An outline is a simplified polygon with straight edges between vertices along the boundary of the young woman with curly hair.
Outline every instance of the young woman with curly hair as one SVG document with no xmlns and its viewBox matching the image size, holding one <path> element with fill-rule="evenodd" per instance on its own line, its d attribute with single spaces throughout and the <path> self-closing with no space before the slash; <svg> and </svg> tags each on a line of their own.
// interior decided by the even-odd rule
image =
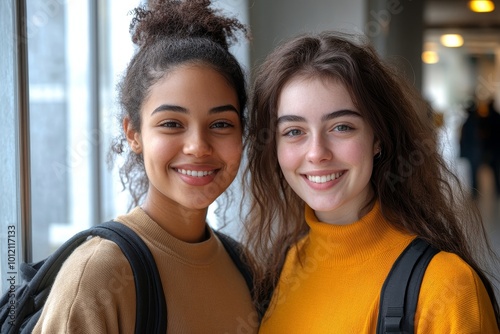
<svg viewBox="0 0 500 334">
<path fill-rule="evenodd" d="M 114 219 L 133 229 L 144 241 L 155 258 L 162 283 L 167 307 L 167 332 L 172 333 L 234 333 L 244 324 L 246 331 L 255 332 L 258 325 L 249 287 L 217 236 L 206 222 L 207 208 L 231 183 L 238 172 L 242 150 L 242 136 L 244 128 L 244 111 L 247 101 L 245 76 L 240 65 L 227 48 L 239 31 L 246 35 L 246 28 L 237 20 L 225 17 L 210 7 L 210 1 L 191 1 L 151 0 L 148 7 L 136 7 L 131 25 L 132 40 L 138 47 L 126 70 L 119 88 L 123 136 L 114 147 L 115 152 L 127 154 L 121 170 L 122 183 L 130 190 L 136 206 L 129 212 Z M 74 251 L 58 274 L 34 333 L 133 333 L 136 319 L 136 295 L 131 267 L 117 244 L 95 236 Z"/>
<path fill-rule="evenodd" d="M 488 255 L 489 248 L 479 212 L 467 199 L 461 185 L 440 154 L 429 108 L 419 95 L 392 69 L 381 60 L 369 44 L 347 34 L 324 32 L 319 34 L 299 36 L 281 45 L 269 55 L 257 72 L 249 114 L 248 165 L 246 176 L 251 198 L 246 240 L 254 259 L 256 290 L 261 306 L 267 309 L 259 333 L 376 333 L 382 286 L 393 264 L 406 247 L 418 236 L 440 251 L 432 259 L 424 275 L 413 325 L 415 333 L 498 333 L 498 306 L 481 255 Z"/>
</svg>

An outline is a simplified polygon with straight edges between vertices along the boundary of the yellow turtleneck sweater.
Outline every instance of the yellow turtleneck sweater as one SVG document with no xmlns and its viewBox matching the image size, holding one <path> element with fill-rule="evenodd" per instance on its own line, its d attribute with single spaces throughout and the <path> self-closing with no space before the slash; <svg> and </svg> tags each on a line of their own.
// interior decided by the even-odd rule
<svg viewBox="0 0 500 334">
<path fill-rule="evenodd" d="M 136 208 L 128 214 L 116 219 L 133 229 L 146 243 L 154 257 L 160 274 L 167 304 L 167 333 L 222 333 L 257 333 L 258 319 L 245 281 L 218 239 L 208 227 L 210 239 L 199 243 L 188 243 L 180 241 L 169 234 L 158 225 L 140 208 Z M 114 333 L 134 333 L 136 314 L 136 299 L 134 282 L 131 268 L 126 258 L 117 245 L 110 241 L 96 237 L 91 239 L 75 250 L 64 264 L 56 279 L 41 316 L 33 333 Z"/>
<path fill-rule="evenodd" d="M 414 237 L 394 229 L 382 216 L 377 203 L 372 210 L 360 220 L 350 225 L 333 225 L 319 222 L 311 208 L 306 207 L 306 221 L 310 228 L 310 233 L 289 251 L 278 285 L 260 330 L 260 334 L 329 333 L 375 333 L 382 285 L 395 260 Z M 415 333 L 481 333 L 490 334 L 499 333 L 489 297 L 478 275 L 459 256 L 441 251 L 431 260 L 424 277 L 421 288 L 415 321 Z"/>
</svg>

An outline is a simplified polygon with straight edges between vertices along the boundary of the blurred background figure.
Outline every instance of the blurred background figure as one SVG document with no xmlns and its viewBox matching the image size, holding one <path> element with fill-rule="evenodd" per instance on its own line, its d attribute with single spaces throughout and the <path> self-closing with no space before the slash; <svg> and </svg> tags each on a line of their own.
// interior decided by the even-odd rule
<svg viewBox="0 0 500 334">
<path fill-rule="evenodd" d="M 460 134 L 460 156 L 468 160 L 469 166 L 469 174 L 471 182 L 471 196 L 475 199 L 477 199 L 479 191 L 478 180 L 478 170 L 481 165 L 483 153 L 481 129 L 481 120 L 478 111 L 477 105 L 475 100 L 470 100 L 467 104 L 465 108 L 467 115 L 464 123 L 462 126 Z"/>
<path fill-rule="evenodd" d="M 483 134 L 484 161 L 492 170 L 494 179 L 495 193 L 498 200 L 500 197 L 500 115 L 496 107 L 496 103 L 494 99 L 489 101 L 484 119 Z"/>
<path fill-rule="evenodd" d="M 466 159 L 469 165 L 470 191 L 473 199 L 478 199 L 478 196 L 485 190 L 481 188 L 478 175 L 480 167 L 490 168 L 493 176 L 494 190 L 497 199 L 500 199 L 500 114 L 496 107 L 496 103 L 494 99 L 483 101 L 477 99 L 468 101 L 465 107 L 466 117 L 460 131 L 459 138 L 460 157 Z"/>
</svg>

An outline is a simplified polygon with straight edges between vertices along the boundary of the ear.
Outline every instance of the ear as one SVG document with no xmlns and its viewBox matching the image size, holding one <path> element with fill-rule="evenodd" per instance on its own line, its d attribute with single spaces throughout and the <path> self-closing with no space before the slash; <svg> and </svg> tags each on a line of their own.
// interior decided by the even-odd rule
<svg viewBox="0 0 500 334">
<path fill-rule="evenodd" d="M 130 147 L 136 154 L 138 154 L 142 153 L 142 140 L 140 132 L 139 132 L 133 127 L 129 117 L 125 117 L 123 120 L 123 126 L 124 132 Z"/>
<path fill-rule="evenodd" d="M 380 140 L 376 139 L 375 139 L 373 147 L 374 157 L 376 158 L 380 157 L 381 153 L 381 145 Z"/>
</svg>

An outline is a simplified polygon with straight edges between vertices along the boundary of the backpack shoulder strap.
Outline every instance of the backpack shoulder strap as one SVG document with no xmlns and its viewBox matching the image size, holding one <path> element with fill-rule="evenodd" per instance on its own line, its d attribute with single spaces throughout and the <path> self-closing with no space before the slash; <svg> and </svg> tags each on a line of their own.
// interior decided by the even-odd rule
<svg viewBox="0 0 500 334">
<path fill-rule="evenodd" d="M 222 243 L 225 249 L 241 273 L 245 280 L 247 285 L 249 288 L 252 295 L 253 295 L 253 277 L 252 272 L 244 255 L 243 250 L 243 246 L 237 241 L 231 237 L 219 231 L 214 230 L 214 232 Z"/>
<path fill-rule="evenodd" d="M 407 247 L 398 258 L 395 262 L 384 283 L 381 294 L 377 330 L 377 334 L 388 333 L 414 333 L 414 318 L 416 310 L 421 283 L 426 269 L 433 256 L 440 251 L 421 239 L 416 237 Z"/>
<path fill-rule="evenodd" d="M 0 302 L 2 308 L 0 314 L 1 328 L 0 332 L 5 333 L 16 333 L 28 331 L 31 332 L 40 317 L 43 306 L 50 292 L 51 287 L 61 267 L 70 254 L 90 236 L 90 231 L 86 230 L 78 233 L 68 240 L 46 259 L 36 263 L 22 263 L 20 266 L 20 273 L 22 281 L 10 295 L 5 294 Z M 15 309 L 16 315 L 13 319 L 8 320 L 9 304 Z"/>
<path fill-rule="evenodd" d="M 16 297 L 19 305 L 30 305 L 30 307 L 18 307 L 16 310 L 27 314 L 17 314 L 17 318 L 21 320 L 30 315 L 31 311 L 36 310 L 36 315 L 32 316 L 26 324 L 16 324 L 18 329 L 22 326 L 23 334 L 26 330 L 31 332 L 40 317 L 42 308 L 48 295 L 49 288 L 53 283 L 56 276 L 64 262 L 74 250 L 91 236 L 98 236 L 115 242 L 120 248 L 130 263 L 133 272 L 136 291 L 136 318 L 135 333 L 166 333 L 166 304 L 159 274 L 152 254 L 140 237 L 132 230 L 123 224 L 113 221 L 109 221 L 80 232 L 67 241 L 43 262 L 38 272 L 29 283 L 22 296 Z M 37 296 L 40 291 L 44 291 L 41 299 Z"/>
<path fill-rule="evenodd" d="M 154 258 L 146 244 L 134 231 L 123 224 L 113 221 L 108 221 L 93 228 L 92 235 L 100 236 L 115 242 L 120 248 L 129 261 L 133 272 L 136 291 L 136 314 L 135 333 L 166 333 L 167 329 L 167 312 L 163 289 L 159 273 Z"/>
</svg>

